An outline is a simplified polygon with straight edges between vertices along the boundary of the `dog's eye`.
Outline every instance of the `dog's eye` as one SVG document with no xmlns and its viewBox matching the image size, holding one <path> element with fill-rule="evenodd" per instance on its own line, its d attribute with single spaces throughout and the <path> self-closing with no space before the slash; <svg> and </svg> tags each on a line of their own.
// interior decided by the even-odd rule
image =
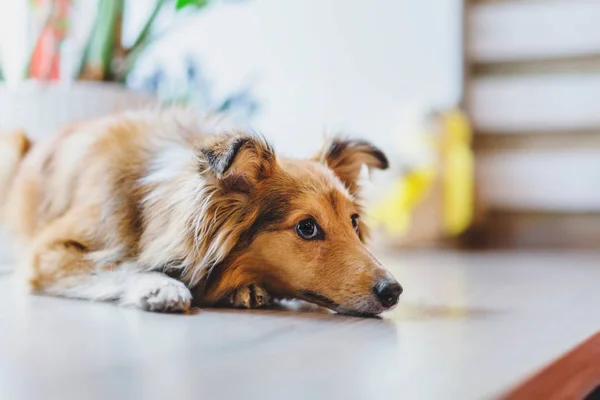
<svg viewBox="0 0 600 400">
<path fill-rule="evenodd" d="M 313 240 L 324 239 L 324 235 L 322 231 L 314 219 L 306 219 L 299 222 L 296 227 L 296 231 L 301 238 L 308 240 Z"/>
<path fill-rule="evenodd" d="M 359 221 L 358 223 L 359 215 L 357 214 L 353 214 L 351 217 L 352 225 L 355 231 L 358 231 L 359 227 Z"/>
</svg>

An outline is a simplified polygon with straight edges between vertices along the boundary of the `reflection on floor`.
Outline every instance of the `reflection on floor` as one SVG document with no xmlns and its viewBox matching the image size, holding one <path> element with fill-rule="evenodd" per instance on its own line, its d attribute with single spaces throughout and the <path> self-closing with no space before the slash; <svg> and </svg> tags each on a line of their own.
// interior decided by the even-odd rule
<svg viewBox="0 0 600 400">
<path fill-rule="evenodd" d="M 365 319 L 339 316 L 311 306 L 293 303 L 284 311 L 201 310 L 190 315 L 162 315 L 117 308 L 111 305 L 22 295 L 16 291 L 9 273 L 0 274 L 0 397 L 8 399 L 159 399 L 166 398 L 323 399 L 345 398 L 467 399 L 492 398 L 499 395 L 587 337 L 600 329 L 600 289 L 600 253 L 561 252 L 519 253 L 379 253 L 381 259 L 405 287 L 400 306 L 380 319 Z"/>
</svg>

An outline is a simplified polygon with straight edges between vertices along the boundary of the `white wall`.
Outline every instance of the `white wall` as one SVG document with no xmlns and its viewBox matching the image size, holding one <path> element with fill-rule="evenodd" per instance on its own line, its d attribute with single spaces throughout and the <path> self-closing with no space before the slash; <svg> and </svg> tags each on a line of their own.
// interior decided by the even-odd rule
<svg viewBox="0 0 600 400">
<path fill-rule="evenodd" d="M 0 62 L 4 76 L 8 81 L 20 79 L 28 57 L 29 43 L 29 29 L 27 15 L 28 7 L 28 2 L 20 1 L 0 0 Z"/>
<path fill-rule="evenodd" d="M 369 138 L 384 147 L 392 145 L 394 132 L 403 109 L 415 103 L 454 104 L 459 97 L 460 85 L 460 0 L 254 0 L 213 6 L 176 30 L 151 52 L 150 57 L 164 60 L 175 59 L 186 53 L 197 53 L 204 62 L 208 74 L 216 79 L 220 89 L 236 88 L 252 76 L 259 76 L 256 91 L 265 106 L 256 121 L 256 128 L 266 134 L 278 149 L 290 155 L 306 155 L 318 146 L 324 131 L 346 130 L 350 133 Z M 143 17 L 143 12 L 132 12 L 133 19 Z"/>
</svg>

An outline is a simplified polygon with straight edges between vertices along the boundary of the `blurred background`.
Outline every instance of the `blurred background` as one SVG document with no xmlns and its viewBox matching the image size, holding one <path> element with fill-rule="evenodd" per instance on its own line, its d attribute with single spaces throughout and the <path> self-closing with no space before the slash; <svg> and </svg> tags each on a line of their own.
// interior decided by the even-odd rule
<svg viewBox="0 0 600 400">
<path fill-rule="evenodd" d="M 369 214 L 378 244 L 405 248 L 426 246 L 599 248 L 600 240 L 600 0 L 369 0 L 39 0 L 1 0 L 0 9 L 0 130 L 25 129 L 32 137 L 42 137 L 68 121 L 164 103 L 190 105 L 202 113 L 220 113 L 233 123 L 265 133 L 280 154 L 304 158 L 317 150 L 326 135 L 340 133 L 371 140 L 390 156 L 391 169 L 383 173 L 376 172 L 365 185 Z"/>
</svg>

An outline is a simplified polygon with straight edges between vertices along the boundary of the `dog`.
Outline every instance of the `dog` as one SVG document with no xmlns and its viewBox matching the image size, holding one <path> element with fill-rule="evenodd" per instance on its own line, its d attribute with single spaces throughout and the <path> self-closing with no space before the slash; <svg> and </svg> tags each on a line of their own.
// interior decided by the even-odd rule
<svg viewBox="0 0 600 400">
<path fill-rule="evenodd" d="M 72 124 L 45 139 L 32 144 L 21 131 L 4 137 L 1 143 L 0 211 L 19 248 L 17 274 L 32 292 L 70 298 L 107 301 L 157 312 L 185 312 L 191 307 L 231 306 L 241 308 L 267 307 L 274 299 L 297 298 L 319 305 L 343 314 L 376 315 L 396 305 L 403 288 L 363 245 L 369 233 L 361 217 L 358 180 L 362 167 L 386 169 L 389 163 L 383 152 L 368 142 L 333 138 L 311 159 L 280 158 L 260 134 L 237 131 L 219 132 L 204 125 L 192 112 L 180 109 L 129 112 Z"/>
</svg>

